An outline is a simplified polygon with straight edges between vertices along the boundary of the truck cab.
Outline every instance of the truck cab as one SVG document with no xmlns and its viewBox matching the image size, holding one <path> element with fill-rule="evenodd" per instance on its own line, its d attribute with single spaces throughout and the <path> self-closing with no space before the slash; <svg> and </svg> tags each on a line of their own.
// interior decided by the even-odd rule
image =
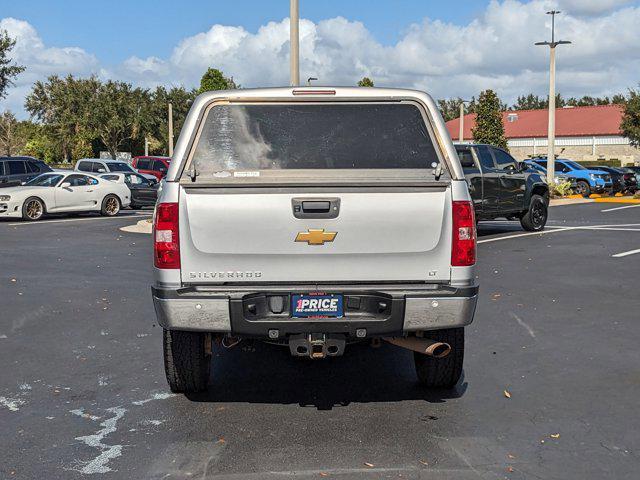
<svg viewBox="0 0 640 480">
<path fill-rule="evenodd" d="M 375 88 L 299 87 L 209 92 L 197 97 L 182 129 L 154 214 L 154 281 L 152 295 L 158 320 L 164 331 L 165 370 L 170 388 L 179 393 L 206 389 L 212 349 L 217 345 L 233 346 L 244 339 L 269 341 L 287 347 L 294 357 L 320 359 L 342 355 L 350 343 L 385 341 L 413 351 L 418 378 L 427 387 L 454 387 L 461 375 L 464 346 L 464 327 L 473 321 L 478 289 L 475 272 L 476 231 L 471 199 L 458 157 L 433 99 L 420 91 Z"/>
</svg>

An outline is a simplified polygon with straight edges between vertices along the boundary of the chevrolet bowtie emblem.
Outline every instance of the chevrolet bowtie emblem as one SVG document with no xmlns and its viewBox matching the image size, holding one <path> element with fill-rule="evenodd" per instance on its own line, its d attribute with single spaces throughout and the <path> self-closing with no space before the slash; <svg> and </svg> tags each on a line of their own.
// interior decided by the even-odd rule
<svg viewBox="0 0 640 480">
<path fill-rule="evenodd" d="M 308 232 L 299 232 L 296 237 L 294 242 L 306 242 L 310 245 L 322 245 L 326 242 L 332 242 L 335 238 L 338 232 L 325 232 L 324 229 L 308 229 Z"/>
</svg>

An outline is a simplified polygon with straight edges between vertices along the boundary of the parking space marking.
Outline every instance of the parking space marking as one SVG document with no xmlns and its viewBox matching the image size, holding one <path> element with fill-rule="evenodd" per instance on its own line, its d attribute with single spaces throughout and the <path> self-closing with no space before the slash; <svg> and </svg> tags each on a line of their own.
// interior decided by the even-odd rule
<svg viewBox="0 0 640 480">
<path fill-rule="evenodd" d="M 534 235 L 541 235 L 577 229 L 579 227 L 546 227 L 547 229 L 542 231 L 536 232 L 530 232 L 522 233 L 500 237 L 478 240 L 477 244 L 493 242 L 503 240 Z"/>
<path fill-rule="evenodd" d="M 629 205 L 618 207 L 610 208 L 602 210 L 600 211 L 603 212 L 608 212 L 615 211 L 623 209 L 634 208 L 640 207 L 640 204 L 636 204 L 638 205 Z"/>
<path fill-rule="evenodd" d="M 624 231 L 633 232 L 640 231 L 640 224 L 635 223 L 633 224 L 615 224 L 593 225 L 562 227 L 547 226 L 545 230 L 537 232 L 528 232 L 478 240 L 477 244 L 487 243 L 504 240 L 535 235 L 540 235 L 568 231 L 584 230 L 595 231 Z"/>
<path fill-rule="evenodd" d="M 16 226 L 39 225 L 44 225 L 54 223 L 66 223 L 88 221 L 102 220 L 123 219 L 136 218 L 149 217 L 154 214 L 150 213 L 148 214 L 138 214 L 122 216 L 106 217 L 99 217 L 77 218 L 68 219 L 52 220 L 47 220 L 39 222 L 24 222 L 8 223 L 7 226 Z"/>
<path fill-rule="evenodd" d="M 612 255 L 613 258 L 618 258 L 625 257 L 631 255 L 640 253 L 640 249 L 635 249 L 637 250 L 633 250 L 616 254 Z"/>
</svg>

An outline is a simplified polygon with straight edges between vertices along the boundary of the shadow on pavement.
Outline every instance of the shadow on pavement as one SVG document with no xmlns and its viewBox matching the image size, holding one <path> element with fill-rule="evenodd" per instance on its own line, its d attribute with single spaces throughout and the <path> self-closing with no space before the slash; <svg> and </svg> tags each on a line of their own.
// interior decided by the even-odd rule
<svg viewBox="0 0 640 480">
<path fill-rule="evenodd" d="M 186 397 L 195 402 L 233 402 L 279 404 L 295 404 L 314 407 L 320 410 L 330 410 L 334 407 L 346 406 L 352 403 L 385 402 L 395 402 L 409 400 L 421 400 L 431 403 L 444 403 L 447 399 L 460 398 L 468 387 L 463 377 L 454 390 L 426 389 L 417 383 L 411 352 L 388 345 L 375 349 L 366 344 L 348 345 L 344 356 L 316 361 L 291 357 L 287 347 L 267 344 L 245 342 L 229 350 L 218 348 L 213 352 L 213 363 L 208 392 L 200 394 L 191 394 Z"/>
<path fill-rule="evenodd" d="M 486 222 L 488 223 L 480 222 L 478 225 L 478 237 L 480 238 L 486 236 L 503 233 L 526 233 L 518 221 L 505 221 L 503 222 Z"/>
</svg>

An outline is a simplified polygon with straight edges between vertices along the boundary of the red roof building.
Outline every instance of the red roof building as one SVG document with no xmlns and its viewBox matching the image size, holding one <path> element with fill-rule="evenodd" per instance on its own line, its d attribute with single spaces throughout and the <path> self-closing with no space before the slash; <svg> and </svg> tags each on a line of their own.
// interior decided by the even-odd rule
<svg viewBox="0 0 640 480">
<path fill-rule="evenodd" d="M 623 136 L 620 127 L 624 108 L 620 105 L 605 105 L 603 106 L 571 107 L 557 108 L 556 113 L 556 151 L 560 156 L 578 161 L 619 160 L 624 163 L 640 162 L 640 152 L 629 144 L 629 140 Z M 533 156 L 546 154 L 547 147 L 548 109 L 532 110 L 507 111 L 502 113 L 506 136 L 511 153 L 520 160 Z M 475 114 L 469 114 L 464 117 L 464 142 L 473 142 L 472 129 L 475 125 Z M 454 142 L 459 140 L 460 119 L 455 119 L 445 123 Z"/>
</svg>

